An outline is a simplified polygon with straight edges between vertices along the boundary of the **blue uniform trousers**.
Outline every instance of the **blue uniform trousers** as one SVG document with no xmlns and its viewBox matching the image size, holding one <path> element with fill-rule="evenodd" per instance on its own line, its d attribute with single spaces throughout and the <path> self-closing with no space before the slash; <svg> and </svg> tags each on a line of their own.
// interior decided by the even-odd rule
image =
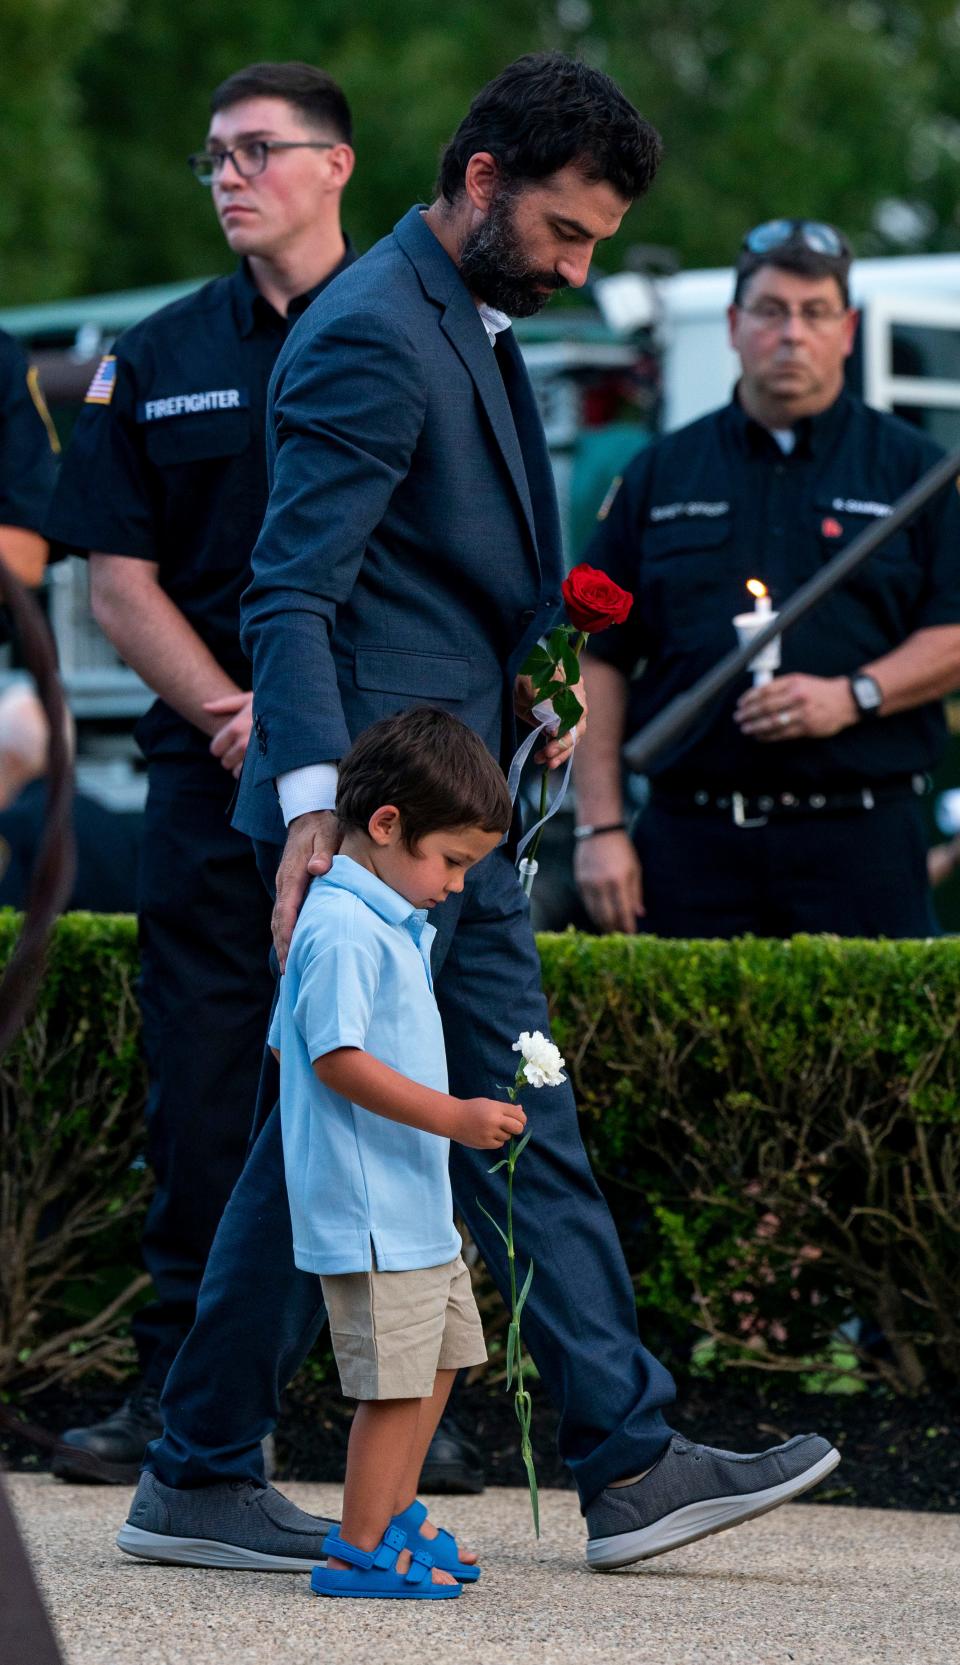
<svg viewBox="0 0 960 1665">
<path fill-rule="evenodd" d="M 176 1352 L 193 1324 L 200 1281 L 219 1219 L 243 1165 L 259 1082 L 263 1039 L 274 989 L 269 970 L 270 906 L 248 840 L 231 828 L 227 816 L 235 782 L 213 758 L 200 754 L 175 754 L 151 758 L 138 889 L 142 1031 L 148 1067 L 147 1154 L 157 1180 L 142 1239 L 143 1258 L 153 1280 L 154 1299 L 135 1314 L 133 1327 L 144 1385 L 159 1393 Z"/>
<path fill-rule="evenodd" d="M 651 1465 L 671 1434 L 662 1414 L 676 1394 L 670 1375 L 638 1340 L 633 1290 L 611 1217 L 590 1170 L 581 1141 L 571 1086 L 526 1091 L 522 1100 L 534 1131 L 515 1183 L 515 1234 L 521 1266 L 532 1256 L 536 1269 L 524 1317 L 524 1335 L 546 1391 L 561 1410 L 559 1445 L 585 1504 L 610 1480 Z M 217 1232 L 198 1302 L 197 1320 L 168 1377 L 162 1402 L 166 1431 L 148 1450 L 147 1465 L 165 1484 L 185 1486 L 261 1475 L 260 1442 L 276 1422 L 279 1394 L 309 1352 L 325 1318 L 319 1278 L 295 1269 L 283 1172 L 279 1109 L 273 1107 L 257 1137 Z M 439 931 L 433 954 L 436 993 L 444 1025 L 451 1091 L 460 1097 L 493 1096 L 513 1079 L 518 1055 L 510 1050 L 520 1030 L 549 1029 L 527 902 L 506 852 L 497 850 L 468 875 L 463 897 L 449 899 L 430 916 Z M 501 1220 L 505 1214 L 504 1174 L 489 1175 L 496 1153 L 451 1146 L 451 1173 L 455 1200 L 502 1294 L 509 1288 L 505 1250 L 479 1205 Z M 266 1067 L 260 1103 L 273 1105 L 276 1076 Z M 276 871 L 276 851 L 261 864 Z"/>
<path fill-rule="evenodd" d="M 675 809 L 654 799 L 640 819 L 635 837 L 644 877 L 645 930 L 664 938 L 733 937 L 748 934 L 777 937 L 827 932 L 847 937 L 924 938 L 939 934 L 926 869 L 927 841 L 917 800 L 878 803 L 873 809 L 799 814 L 795 820 L 782 814 L 761 826 L 738 827 L 729 815 Z"/>
</svg>

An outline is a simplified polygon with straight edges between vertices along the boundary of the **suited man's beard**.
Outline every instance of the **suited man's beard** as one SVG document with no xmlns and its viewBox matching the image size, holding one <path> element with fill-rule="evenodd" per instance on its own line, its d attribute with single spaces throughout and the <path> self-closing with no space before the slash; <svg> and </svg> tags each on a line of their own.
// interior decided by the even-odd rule
<svg viewBox="0 0 960 1665">
<path fill-rule="evenodd" d="M 502 188 L 494 199 L 487 217 L 465 240 L 460 257 L 460 272 L 471 293 L 486 304 L 512 317 L 528 317 L 540 312 L 555 292 L 569 285 L 556 271 L 538 271 L 531 267 L 515 228 L 513 214 L 513 194 Z"/>
</svg>

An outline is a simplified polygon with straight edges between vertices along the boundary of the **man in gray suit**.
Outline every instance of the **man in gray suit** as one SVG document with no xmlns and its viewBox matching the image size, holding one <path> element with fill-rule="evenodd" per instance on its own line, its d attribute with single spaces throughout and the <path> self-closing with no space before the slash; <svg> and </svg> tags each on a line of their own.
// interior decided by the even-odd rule
<svg viewBox="0 0 960 1665">
<path fill-rule="evenodd" d="M 263 872 L 277 879 L 274 939 L 281 965 L 309 875 L 326 871 L 339 838 L 333 808 L 337 760 L 357 733 L 383 715 L 426 701 L 460 713 L 506 763 L 529 699 L 518 666 L 558 611 L 563 567 L 557 510 L 545 440 L 509 317 L 537 311 L 555 290 L 584 283 L 594 249 L 653 179 L 660 141 L 607 77 L 557 54 L 521 58 L 480 93 L 443 157 L 437 202 L 413 211 L 311 307 L 280 353 L 273 386 L 272 494 L 244 603 L 244 639 L 253 663 L 255 745 L 248 750 L 236 823 L 256 838 Z M 623 1566 L 763 1512 L 817 1483 L 839 1460 L 826 1441 L 805 1435 L 767 1453 L 742 1458 L 690 1444 L 665 1423 L 674 1383 L 638 1339 L 632 1286 L 611 1220 L 584 1156 L 568 1083 L 537 1094 L 514 1223 L 521 1254 L 537 1264 L 523 1329 L 545 1387 L 561 1407 L 560 1444 L 586 1513 L 591 1565 Z M 146 1558 L 219 1565 L 306 1568 L 321 1556 L 325 1526 L 263 1485 L 259 1443 L 275 1419 L 277 1392 L 304 1358 L 324 1319 L 319 1280 L 294 1269 L 275 1091 L 265 1082 L 263 1125 L 221 1224 L 201 1291 L 197 1322 L 167 1379 L 164 1438 L 152 1446 L 120 1547 Z M 451 1092 L 469 1098 L 511 1078 L 516 1031 L 549 1027 L 528 910 L 505 847 L 474 868 L 461 895 L 435 910 L 434 980 L 447 1042 Z M 454 1146 L 450 1160 L 455 1199 L 501 1291 L 510 1287 L 504 1247 L 484 1212 L 503 1214 L 502 1184 L 483 1155 Z M 548 764 L 563 759 L 564 741 L 543 748 Z"/>
</svg>

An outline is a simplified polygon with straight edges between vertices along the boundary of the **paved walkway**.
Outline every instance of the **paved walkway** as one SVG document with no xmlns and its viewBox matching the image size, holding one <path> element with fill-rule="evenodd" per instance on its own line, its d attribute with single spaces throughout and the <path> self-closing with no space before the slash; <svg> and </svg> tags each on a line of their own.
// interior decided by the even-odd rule
<svg viewBox="0 0 960 1665">
<path fill-rule="evenodd" d="M 579 1665 L 582 1660 L 621 1665 L 805 1665 L 956 1665 L 960 1652 L 960 1517 L 797 1505 L 621 1574 L 592 1575 L 582 1561 L 582 1526 L 572 1493 L 542 1495 L 542 1539 L 533 1539 L 526 1493 L 494 1488 L 478 1499 L 438 1500 L 437 1517 L 477 1548 L 485 1567 L 482 1581 L 454 1604 L 437 1606 L 321 1601 L 310 1594 L 307 1576 L 161 1568 L 134 1561 L 113 1549 L 113 1535 L 125 1511 L 126 1491 L 65 1485 L 46 1477 L 15 1475 L 5 1479 L 69 1665 L 395 1665 Z M 337 1513 L 337 1488 L 292 1483 L 283 1489 L 302 1507 L 318 1513 Z"/>
</svg>

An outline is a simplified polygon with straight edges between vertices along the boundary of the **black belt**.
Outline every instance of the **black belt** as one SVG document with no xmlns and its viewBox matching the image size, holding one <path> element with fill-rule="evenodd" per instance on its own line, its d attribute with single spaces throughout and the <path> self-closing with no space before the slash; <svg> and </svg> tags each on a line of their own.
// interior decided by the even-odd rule
<svg viewBox="0 0 960 1665">
<path fill-rule="evenodd" d="M 874 786 L 859 786 L 827 791 L 749 790 L 706 788 L 683 791 L 651 782 L 651 799 L 653 804 L 691 814 L 716 813 L 730 816 L 738 827 L 763 826 L 771 818 L 788 819 L 800 816 L 871 810 L 878 805 L 921 797 L 930 791 L 932 784 L 929 775 L 919 773 L 890 778 Z"/>
</svg>

